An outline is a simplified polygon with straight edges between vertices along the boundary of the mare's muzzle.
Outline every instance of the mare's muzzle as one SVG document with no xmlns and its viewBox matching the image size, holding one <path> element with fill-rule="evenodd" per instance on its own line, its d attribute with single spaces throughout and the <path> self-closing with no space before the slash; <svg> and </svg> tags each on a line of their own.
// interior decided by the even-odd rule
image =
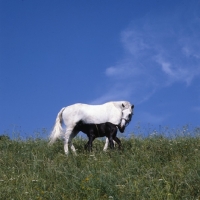
<svg viewBox="0 0 200 200">
<path fill-rule="evenodd" d="M 121 118 L 124 119 L 126 123 L 125 122 L 125 127 L 128 126 L 128 125 L 130 122 L 132 118 L 132 115 L 134 114 L 130 114 L 129 113 L 128 118 L 129 119 Z"/>
<path fill-rule="evenodd" d="M 121 127 L 119 124 L 118 126 L 117 126 L 120 132 L 123 133 L 126 127 L 126 126 Z"/>
<path fill-rule="evenodd" d="M 123 133 L 125 129 L 128 125 L 130 122 L 132 118 L 132 114 L 129 114 L 128 117 L 128 119 L 124 118 L 121 119 L 121 121 L 124 120 L 125 122 L 126 123 L 122 126 L 121 127 L 121 122 L 118 126 L 118 128 L 121 133 Z"/>
</svg>

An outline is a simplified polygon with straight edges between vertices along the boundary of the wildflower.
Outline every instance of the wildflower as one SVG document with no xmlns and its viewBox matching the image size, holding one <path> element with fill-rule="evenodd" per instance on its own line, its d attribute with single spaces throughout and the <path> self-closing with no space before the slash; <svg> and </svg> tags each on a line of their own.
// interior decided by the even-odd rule
<svg viewBox="0 0 200 200">
<path fill-rule="evenodd" d="M 85 181 L 89 181 L 89 177 L 87 177 L 86 176 Z"/>
</svg>

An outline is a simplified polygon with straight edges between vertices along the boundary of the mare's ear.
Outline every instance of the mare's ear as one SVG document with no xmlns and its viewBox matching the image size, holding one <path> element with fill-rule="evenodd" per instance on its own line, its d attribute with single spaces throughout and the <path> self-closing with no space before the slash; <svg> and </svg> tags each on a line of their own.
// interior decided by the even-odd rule
<svg viewBox="0 0 200 200">
<path fill-rule="evenodd" d="M 134 106 L 134 105 L 132 105 L 131 107 L 133 110 Z"/>
<path fill-rule="evenodd" d="M 125 107 L 123 103 L 122 104 L 123 109 Z"/>
</svg>

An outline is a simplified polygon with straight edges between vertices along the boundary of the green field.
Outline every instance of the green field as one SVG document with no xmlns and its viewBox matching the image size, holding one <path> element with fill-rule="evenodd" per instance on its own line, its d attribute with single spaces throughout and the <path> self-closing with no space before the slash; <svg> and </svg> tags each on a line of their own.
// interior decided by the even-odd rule
<svg viewBox="0 0 200 200">
<path fill-rule="evenodd" d="M 94 140 L 92 153 L 86 152 L 83 147 L 87 141 L 79 138 L 74 140 L 74 144 L 77 149 L 77 157 L 71 153 L 66 157 L 64 154 L 62 141 L 58 141 L 52 146 L 48 147 L 48 141 L 43 139 L 11 140 L 5 137 L 1 137 L 0 144 L 0 199 L 59 199 L 70 199 L 74 200 L 79 199 L 83 200 L 110 199 L 116 200 L 149 199 L 159 200 L 166 199 L 200 199 L 200 137 L 197 136 L 193 137 L 188 136 L 178 137 L 171 139 L 161 136 L 150 136 L 146 138 L 134 137 L 127 139 L 122 139 L 123 150 L 119 151 L 118 149 L 103 152 L 104 141 L 98 140 Z"/>
</svg>

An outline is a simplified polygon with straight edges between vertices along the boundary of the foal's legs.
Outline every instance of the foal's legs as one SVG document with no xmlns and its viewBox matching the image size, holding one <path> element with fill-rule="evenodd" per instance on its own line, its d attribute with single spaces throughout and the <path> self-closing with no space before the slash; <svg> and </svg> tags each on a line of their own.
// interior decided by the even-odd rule
<svg viewBox="0 0 200 200">
<path fill-rule="evenodd" d="M 96 137 L 94 136 L 89 135 L 89 137 L 88 135 L 89 141 L 86 143 L 85 148 L 86 150 L 87 148 L 90 152 L 92 149 L 92 143 Z"/>
<path fill-rule="evenodd" d="M 112 148 L 114 148 L 114 143 L 116 142 L 112 140 L 114 139 L 108 139 L 110 138 L 106 137 L 106 142 L 104 146 L 103 151 L 106 151 L 108 147 L 109 142 L 110 144 L 111 149 Z M 112 142 L 110 142 L 110 141 L 111 141 Z M 111 146 L 112 144 L 112 147 Z"/>
<path fill-rule="evenodd" d="M 113 137 L 114 142 L 113 140 L 114 144 L 114 146 L 116 142 L 119 146 L 120 149 L 121 147 L 121 142 L 117 136 L 116 138 L 116 133 Z M 106 137 L 106 142 L 104 146 L 104 149 L 102 150 L 106 151 L 108 147 L 109 142 L 109 138 L 107 137 Z"/>
<path fill-rule="evenodd" d="M 114 141 L 119 145 L 119 149 L 121 149 L 121 142 L 118 137 L 114 136 L 116 137 L 113 137 Z"/>
<path fill-rule="evenodd" d="M 114 149 L 114 145 L 113 138 L 112 136 L 109 136 L 108 140 L 109 140 L 111 150 L 112 149 Z"/>
<path fill-rule="evenodd" d="M 114 144 L 113 140 L 116 136 L 117 132 L 117 130 L 116 126 L 111 125 L 113 126 L 111 126 L 107 124 L 106 131 L 107 132 L 106 137 L 107 135 L 105 146 L 104 144 L 104 149 L 102 150 L 106 151 L 108 147 L 108 143 L 110 143 L 110 148 L 112 149 L 114 148 Z"/>
</svg>

